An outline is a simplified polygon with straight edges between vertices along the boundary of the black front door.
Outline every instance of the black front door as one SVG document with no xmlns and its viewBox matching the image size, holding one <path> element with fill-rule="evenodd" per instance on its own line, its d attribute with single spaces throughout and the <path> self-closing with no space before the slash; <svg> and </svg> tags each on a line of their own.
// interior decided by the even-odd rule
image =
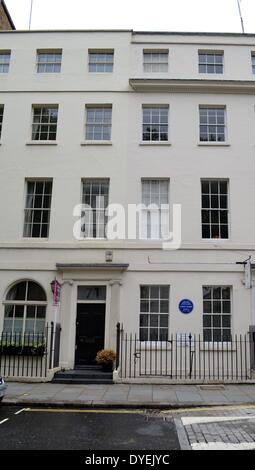
<svg viewBox="0 0 255 470">
<path fill-rule="evenodd" d="M 105 317 L 105 304 L 100 304 L 86 303 L 84 304 L 78 304 L 77 307 L 76 338 L 76 346 L 75 363 L 76 365 L 91 364 L 95 363 L 95 358 L 98 351 L 104 348 Z"/>
</svg>

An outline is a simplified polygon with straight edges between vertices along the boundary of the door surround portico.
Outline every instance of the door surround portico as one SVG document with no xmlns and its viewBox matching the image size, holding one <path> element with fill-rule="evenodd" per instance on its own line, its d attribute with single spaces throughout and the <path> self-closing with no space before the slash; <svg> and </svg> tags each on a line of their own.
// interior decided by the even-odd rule
<svg viewBox="0 0 255 470">
<path fill-rule="evenodd" d="M 116 339 L 116 324 L 119 320 L 120 316 L 120 290 L 122 283 L 122 275 L 128 268 L 129 264 L 97 263 L 89 263 L 83 264 L 77 263 L 73 264 L 56 264 L 57 268 L 62 276 L 63 287 L 62 298 L 60 308 L 60 319 L 62 330 L 60 352 L 60 367 L 67 369 L 73 369 L 75 364 L 76 326 L 78 286 L 106 286 L 105 316 L 105 348 L 110 348 L 115 349 Z"/>
</svg>

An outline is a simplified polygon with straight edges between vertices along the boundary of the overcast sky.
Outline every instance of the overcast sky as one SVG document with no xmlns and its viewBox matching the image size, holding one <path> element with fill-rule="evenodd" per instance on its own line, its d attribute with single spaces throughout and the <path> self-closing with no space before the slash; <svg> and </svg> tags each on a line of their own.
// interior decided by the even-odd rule
<svg viewBox="0 0 255 470">
<path fill-rule="evenodd" d="M 204 31 L 227 32 L 241 32 L 241 28 L 237 4 L 237 0 L 33 0 L 33 12 L 31 29 L 122 29 L 172 31 Z M 31 0 L 5 0 L 7 6 L 17 29 L 28 29 Z M 255 33 L 255 0 L 241 0 L 245 29 L 246 33 Z"/>
</svg>

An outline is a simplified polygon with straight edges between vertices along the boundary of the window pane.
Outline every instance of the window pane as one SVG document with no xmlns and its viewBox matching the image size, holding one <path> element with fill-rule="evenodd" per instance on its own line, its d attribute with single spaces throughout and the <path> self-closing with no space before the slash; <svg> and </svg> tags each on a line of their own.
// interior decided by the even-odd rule
<svg viewBox="0 0 255 470">
<path fill-rule="evenodd" d="M 15 309 L 14 305 L 5 305 L 5 309 L 4 314 L 5 318 L 13 318 L 14 314 L 14 309 Z"/>
<path fill-rule="evenodd" d="M 152 328 L 150 329 L 149 330 L 149 340 L 152 341 L 158 341 L 159 337 L 158 339 L 158 329 Z"/>
<path fill-rule="evenodd" d="M 211 327 L 212 325 L 212 317 L 208 315 L 204 315 L 203 318 L 203 327 Z"/>
<path fill-rule="evenodd" d="M 212 340 L 212 330 L 210 329 L 204 329 L 203 332 L 203 337 L 204 341 L 208 341 L 208 342 Z"/>
<path fill-rule="evenodd" d="M 168 327 L 168 315 L 160 315 L 160 327 Z"/>
<path fill-rule="evenodd" d="M 6 300 L 16 300 L 20 301 L 21 300 L 25 300 L 26 294 L 26 282 L 20 282 L 11 288 L 8 292 L 6 298 Z"/>
<path fill-rule="evenodd" d="M 32 319 L 34 319 L 36 315 L 36 306 L 34 305 L 32 306 L 27 306 L 27 312 L 26 314 L 27 318 Z"/>
<path fill-rule="evenodd" d="M 35 320 L 33 319 L 27 319 L 25 325 L 25 332 L 28 333 L 34 333 Z"/>
<path fill-rule="evenodd" d="M 149 323 L 149 315 L 140 315 L 140 326 L 143 327 L 147 327 Z"/>
<path fill-rule="evenodd" d="M 211 301 L 204 301 L 203 304 L 203 309 L 204 313 L 211 313 L 212 311 L 212 305 Z"/>
<path fill-rule="evenodd" d="M 32 282 L 28 282 L 28 289 L 27 300 L 30 301 L 35 301 L 33 300 L 42 301 L 46 301 L 46 296 L 44 290 L 36 283 Z"/>
<path fill-rule="evenodd" d="M 221 327 L 221 317 L 219 315 L 215 315 L 212 317 L 213 323 L 213 327 Z"/>
<path fill-rule="evenodd" d="M 212 297 L 212 288 L 210 287 L 203 287 L 203 299 L 211 299 Z"/>
<path fill-rule="evenodd" d="M 154 300 L 150 302 L 150 312 L 153 312 L 158 313 L 159 311 L 159 302 L 158 300 Z"/>
<path fill-rule="evenodd" d="M 149 286 L 140 286 L 140 291 L 141 299 L 148 299 L 149 297 Z"/>
<path fill-rule="evenodd" d="M 78 300 L 105 300 L 106 298 L 106 287 L 104 286 L 78 286 Z"/>
<path fill-rule="evenodd" d="M 140 328 L 140 341 L 148 341 L 149 337 L 148 339 L 148 335 L 149 329 L 145 328 Z"/>
<path fill-rule="evenodd" d="M 147 312 L 151 311 L 149 309 L 149 301 L 143 300 L 141 300 L 140 305 L 140 311 L 143 312 Z"/>
</svg>

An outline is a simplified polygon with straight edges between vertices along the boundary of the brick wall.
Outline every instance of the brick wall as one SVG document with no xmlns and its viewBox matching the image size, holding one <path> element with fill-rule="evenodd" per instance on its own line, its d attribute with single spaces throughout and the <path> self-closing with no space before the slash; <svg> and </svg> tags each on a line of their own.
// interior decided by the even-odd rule
<svg viewBox="0 0 255 470">
<path fill-rule="evenodd" d="M 6 15 L 5 11 L 2 5 L 0 5 L 0 30 L 11 30 L 12 28 L 7 16 Z"/>
</svg>

